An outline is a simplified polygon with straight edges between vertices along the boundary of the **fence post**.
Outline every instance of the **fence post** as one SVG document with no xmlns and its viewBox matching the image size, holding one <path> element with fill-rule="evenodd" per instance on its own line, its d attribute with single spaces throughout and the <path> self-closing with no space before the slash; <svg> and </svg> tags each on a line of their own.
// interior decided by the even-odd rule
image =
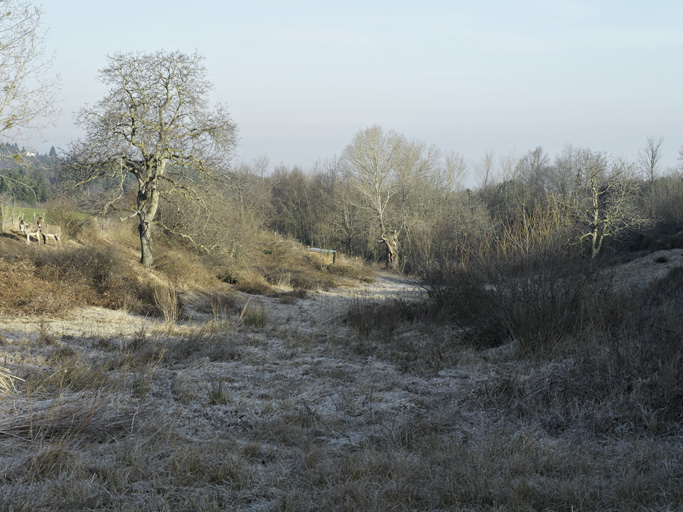
<svg viewBox="0 0 683 512">
<path fill-rule="evenodd" d="M 0 213 L 1 217 L 0 230 L 2 232 L 8 232 L 16 227 L 20 218 L 23 218 L 23 209 L 17 207 L 6 205 L 0 205 Z M 19 212 L 22 212 L 22 215 L 19 215 Z"/>
</svg>

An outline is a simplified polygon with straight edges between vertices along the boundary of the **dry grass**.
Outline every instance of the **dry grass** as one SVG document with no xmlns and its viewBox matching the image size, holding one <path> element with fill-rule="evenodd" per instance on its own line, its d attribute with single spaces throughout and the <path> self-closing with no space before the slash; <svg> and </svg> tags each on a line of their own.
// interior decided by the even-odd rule
<svg viewBox="0 0 683 512">
<path fill-rule="evenodd" d="M 0 395 L 16 392 L 16 384 L 19 382 L 23 382 L 23 380 L 15 375 L 8 369 L 0 366 Z"/>
<path fill-rule="evenodd" d="M 126 432 L 131 428 L 135 410 L 129 406 L 110 402 L 106 395 L 76 394 L 63 395 L 59 400 L 41 400 L 33 410 L 3 418 L 0 422 L 0 436 L 31 441 L 51 439 L 75 439 L 106 440 Z"/>
<path fill-rule="evenodd" d="M 153 288 L 153 296 L 156 307 L 163 317 L 168 326 L 172 326 L 176 325 L 181 315 L 181 309 L 176 290 L 170 286 L 157 284 Z"/>
<path fill-rule="evenodd" d="M 262 304 L 255 305 L 251 304 L 249 300 L 245 305 L 242 309 L 236 323 L 238 325 L 243 325 L 247 327 L 263 328 L 266 324 L 267 320 L 267 315 Z"/>
<path fill-rule="evenodd" d="M 86 339 L 75 339 L 73 354 L 47 344 L 56 373 L 70 367 L 88 345 L 91 373 L 96 361 L 108 360 L 108 385 L 91 378 L 87 387 L 49 386 L 1 402 L 6 418 L 0 425 L 5 460 L 0 507 L 39 510 L 156 510 L 161 509 L 234 510 L 675 510 L 683 504 L 683 446 L 680 441 L 681 426 L 663 416 L 670 429 L 624 431 L 632 418 L 613 415 L 615 394 L 595 397 L 592 402 L 581 397 L 594 383 L 578 380 L 577 363 L 523 359 L 494 350 L 476 351 L 451 339 L 449 357 L 440 368 L 427 372 L 403 362 L 419 359 L 441 330 L 419 331 L 416 320 L 402 320 L 388 339 L 375 326 L 354 344 L 347 341 L 359 333 L 335 324 L 340 336 L 331 338 L 324 328 L 314 334 L 315 343 L 306 342 L 304 331 L 269 335 L 265 331 L 240 327 L 236 320 L 228 330 L 214 330 L 212 320 L 183 335 L 165 330 L 134 333 L 117 352 Z M 238 358 L 211 358 L 217 346 L 230 346 Z M 422 342 L 408 345 L 405 334 L 420 331 Z M 374 313 L 397 306 L 374 301 Z M 359 355 L 356 343 L 366 345 L 367 354 Z M 598 418 L 610 429 L 596 429 Z M 350 308 L 362 302 L 349 296 Z"/>
<path fill-rule="evenodd" d="M 149 311 L 151 300 L 150 285 L 142 280 L 134 266 L 121 251 L 113 247 L 69 246 L 62 249 L 51 249 L 22 246 L 11 240 L 0 239 L 0 245 L 3 250 L 3 266 L 5 271 L 0 274 L 0 311 L 24 314 L 53 316 L 63 314 L 79 306 L 94 305 L 112 308 L 125 308 L 142 313 Z"/>
<path fill-rule="evenodd" d="M 218 277 L 224 281 L 233 284 L 241 291 L 252 294 L 269 295 L 294 291 L 317 291 L 327 289 L 353 280 L 367 282 L 372 280 L 373 271 L 359 259 L 338 255 L 336 264 L 330 265 L 320 265 L 319 259 L 295 241 L 283 238 L 275 233 L 260 232 L 250 246 L 241 248 L 244 253 L 240 258 L 222 258 L 218 255 L 213 255 L 207 258 L 215 268 L 219 269 Z"/>
</svg>

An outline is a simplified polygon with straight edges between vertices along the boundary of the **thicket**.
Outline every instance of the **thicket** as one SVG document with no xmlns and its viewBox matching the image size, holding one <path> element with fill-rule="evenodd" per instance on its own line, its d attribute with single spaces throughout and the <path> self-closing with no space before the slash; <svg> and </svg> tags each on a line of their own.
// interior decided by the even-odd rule
<svg viewBox="0 0 683 512">
<path fill-rule="evenodd" d="M 485 185 L 470 190 L 462 187 L 462 173 L 466 165 L 459 155 L 445 155 L 406 143 L 407 152 L 413 151 L 413 158 L 406 157 L 394 163 L 386 179 L 375 183 L 385 225 L 399 232 L 401 270 L 424 277 L 462 264 L 465 255 L 497 250 L 498 245 L 508 243 L 510 230 L 523 230 L 530 219 L 543 224 L 530 227 L 526 235 L 526 245 L 537 243 L 542 231 L 563 224 L 556 234 L 567 247 L 567 251 L 578 260 L 593 259 L 596 266 L 620 253 L 683 246 L 683 181 L 677 170 L 648 179 L 636 163 L 610 157 L 603 152 L 569 146 L 553 159 L 539 147 L 519 158 L 501 157 L 500 166 L 489 169 Z M 377 261 L 385 261 L 376 212 L 364 198 L 363 184 L 348 169 L 343 158 L 324 162 L 308 173 L 299 168 L 278 167 L 264 182 L 271 190 L 260 211 L 264 225 L 309 245 L 318 245 Z M 537 221 L 543 215 L 549 219 Z"/>
</svg>

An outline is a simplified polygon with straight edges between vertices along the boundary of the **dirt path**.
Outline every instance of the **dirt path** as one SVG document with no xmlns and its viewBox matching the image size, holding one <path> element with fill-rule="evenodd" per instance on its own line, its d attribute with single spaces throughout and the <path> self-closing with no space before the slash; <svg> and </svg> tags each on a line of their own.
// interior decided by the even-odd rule
<svg viewBox="0 0 683 512">
<path fill-rule="evenodd" d="M 348 287 L 312 293 L 292 304 L 288 304 L 277 298 L 261 297 L 252 297 L 248 299 L 254 304 L 262 304 L 269 318 L 278 325 L 286 325 L 309 332 L 318 328 L 335 329 L 340 328 L 342 319 L 354 301 L 360 303 L 398 298 L 405 300 L 413 300 L 423 296 L 425 292 L 416 282 L 405 277 L 385 272 L 379 272 L 374 283 L 361 283 L 354 287 Z"/>
</svg>

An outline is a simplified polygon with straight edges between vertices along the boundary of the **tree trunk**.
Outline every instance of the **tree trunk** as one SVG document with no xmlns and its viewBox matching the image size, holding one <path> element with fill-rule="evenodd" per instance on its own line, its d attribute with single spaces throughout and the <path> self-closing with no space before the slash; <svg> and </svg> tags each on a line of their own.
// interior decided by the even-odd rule
<svg viewBox="0 0 683 512">
<path fill-rule="evenodd" d="M 157 187 L 157 183 L 152 181 L 148 182 L 144 182 L 139 179 L 140 188 L 138 192 L 137 203 L 138 207 L 139 229 L 141 248 L 141 262 L 143 266 L 148 267 L 152 265 L 154 260 L 152 250 L 152 222 L 156 215 L 159 204 L 159 193 Z"/>
<path fill-rule="evenodd" d="M 386 254 L 387 258 L 386 267 L 389 270 L 393 271 L 397 271 L 399 267 L 399 263 L 398 252 L 399 248 L 398 239 L 398 233 L 393 230 L 389 232 L 388 236 L 384 235 L 382 236 L 382 240 L 385 244 L 386 248 Z"/>
<path fill-rule="evenodd" d="M 147 222 L 141 221 L 139 225 L 140 240 L 141 246 L 141 262 L 143 266 L 147 267 L 151 267 L 153 263 L 152 243 L 151 234 L 151 225 Z"/>
</svg>

